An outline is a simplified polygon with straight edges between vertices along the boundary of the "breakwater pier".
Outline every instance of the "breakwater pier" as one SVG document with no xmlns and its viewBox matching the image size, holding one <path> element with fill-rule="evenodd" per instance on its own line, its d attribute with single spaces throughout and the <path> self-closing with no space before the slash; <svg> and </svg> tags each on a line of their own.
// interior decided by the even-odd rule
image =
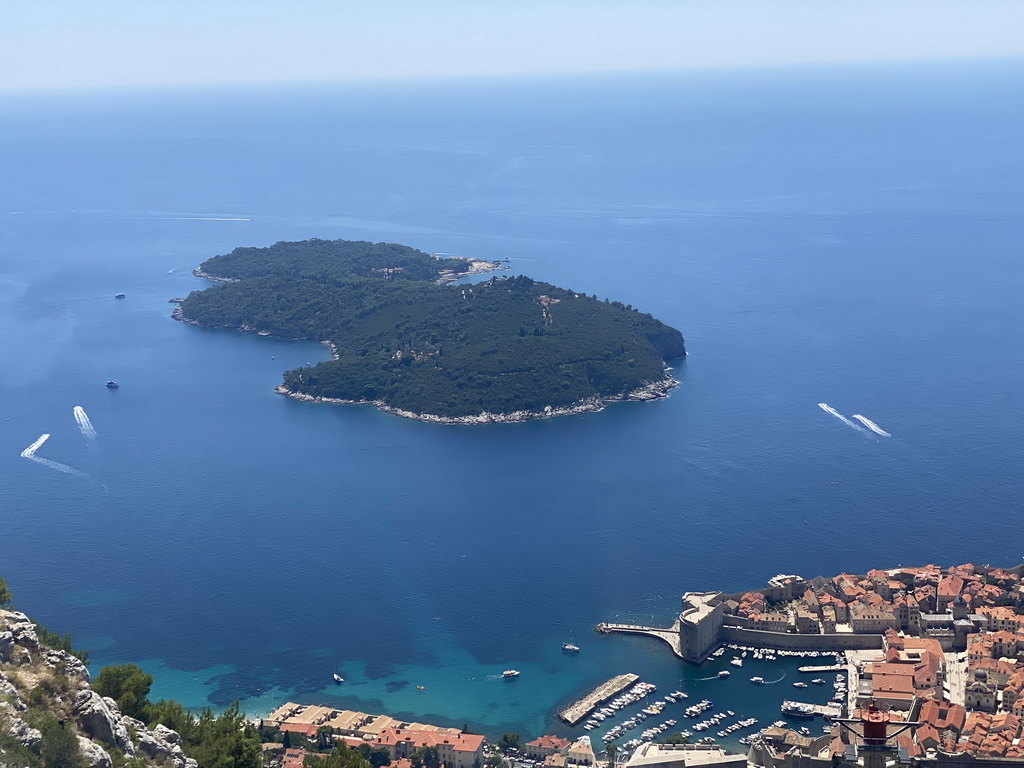
<svg viewBox="0 0 1024 768">
<path fill-rule="evenodd" d="M 662 628 L 650 626 L 603 622 L 595 626 L 595 631 L 603 633 L 641 634 L 659 639 L 667 643 L 678 657 L 683 658 L 682 651 L 680 645 L 679 624 L 678 619 L 670 628 Z"/>
<path fill-rule="evenodd" d="M 570 725 L 576 725 L 592 710 L 599 704 L 616 695 L 625 688 L 639 680 L 639 675 L 628 673 L 613 678 L 598 686 L 579 700 L 558 712 L 558 717 Z"/>
</svg>

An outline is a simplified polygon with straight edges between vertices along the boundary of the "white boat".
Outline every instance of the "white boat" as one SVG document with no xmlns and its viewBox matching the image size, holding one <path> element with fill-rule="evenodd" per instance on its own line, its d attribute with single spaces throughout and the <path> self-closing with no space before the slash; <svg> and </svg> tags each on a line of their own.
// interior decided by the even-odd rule
<svg viewBox="0 0 1024 768">
<path fill-rule="evenodd" d="M 816 678 L 811 681 L 814 684 L 824 684 L 825 680 L 820 678 Z"/>
<path fill-rule="evenodd" d="M 727 670 L 722 670 L 718 672 L 718 676 L 719 678 L 723 678 L 728 677 L 731 673 Z"/>
<path fill-rule="evenodd" d="M 736 657 L 729 662 L 734 666 L 741 667 L 743 664 L 742 658 Z"/>
<path fill-rule="evenodd" d="M 801 688 L 807 688 L 808 684 L 801 681 L 798 681 L 793 683 L 794 687 Z"/>
<path fill-rule="evenodd" d="M 757 676 L 755 676 L 750 678 L 750 682 L 757 684 L 763 684 L 765 681 L 763 677 Z"/>
<path fill-rule="evenodd" d="M 344 682 L 344 678 L 337 673 L 334 673 L 333 676 L 334 681 L 336 684 L 340 684 Z"/>
<path fill-rule="evenodd" d="M 562 643 L 562 650 L 570 652 L 576 652 L 580 651 L 579 646 L 571 643 Z"/>
<path fill-rule="evenodd" d="M 502 672 L 502 678 L 512 678 L 516 677 L 520 675 L 519 671 L 514 669 L 510 669 Z"/>
</svg>

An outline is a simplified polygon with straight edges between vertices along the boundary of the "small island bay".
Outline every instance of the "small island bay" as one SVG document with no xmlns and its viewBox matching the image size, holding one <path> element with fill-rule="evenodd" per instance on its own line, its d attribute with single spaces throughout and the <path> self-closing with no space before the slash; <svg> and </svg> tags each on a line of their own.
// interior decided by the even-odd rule
<svg viewBox="0 0 1024 768">
<path fill-rule="evenodd" d="M 451 285 L 461 277 L 502 268 L 499 263 L 461 258 L 442 258 L 399 244 L 314 239 L 298 242 L 281 242 L 266 248 L 240 248 L 205 261 L 195 273 L 222 284 L 191 293 L 175 311 L 175 318 L 200 326 L 238 329 L 267 335 L 321 341 L 331 349 L 333 360 L 285 372 L 279 392 L 299 399 L 349 403 L 371 403 L 388 412 L 429 421 L 455 423 L 515 421 L 596 410 L 609 400 L 647 400 L 662 396 L 675 386 L 665 363 L 686 354 L 681 332 L 630 306 L 582 294 L 524 277 L 496 277 L 478 284 Z"/>
</svg>

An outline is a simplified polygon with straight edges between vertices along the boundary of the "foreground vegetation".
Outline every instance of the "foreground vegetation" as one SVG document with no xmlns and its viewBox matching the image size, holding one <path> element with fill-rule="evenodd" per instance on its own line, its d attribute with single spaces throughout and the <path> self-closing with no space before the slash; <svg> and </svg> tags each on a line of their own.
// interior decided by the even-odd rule
<svg viewBox="0 0 1024 768">
<path fill-rule="evenodd" d="M 439 259 L 406 246 L 343 241 L 313 240 L 261 248 L 241 248 L 202 263 L 201 273 L 231 282 L 191 293 L 180 307 L 180 318 L 202 326 L 242 329 L 284 337 L 331 342 L 338 359 L 284 373 L 284 386 L 293 393 L 350 401 L 373 401 L 400 410 L 449 418 L 570 407 L 584 401 L 620 397 L 647 384 L 666 381 L 665 362 L 686 354 L 680 332 L 622 303 L 603 301 L 524 277 L 496 278 L 478 285 L 455 286 L 436 283 L 447 275 L 465 274 L 471 266 L 465 259 Z"/>
<path fill-rule="evenodd" d="M 180 703 L 167 699 L 151 702 L 148 697 L 153 679 L 136 665 L 128 664 L 103 667 L 90 685 L 94 692 L 114 700 L 123 714 L 141 721 L 151 729 L 163 725 L 179 733 L 184 753 L 197 761 L 200 768 L 256 768 L 262 764 L 259 734 L 252 725 L 247 724 L 236 703 L 218 715 L 207 709 L 197 714 L 189 713 Z M 86 763 L 76 732 L 76 701 L 85 681 L 63 662 L 55 666 L 40 659 L 28 659 L 15 664 L 0 664 L 0 683 L 9 682 L 17 692 L 27 709 L 16 714 L 26 725 L 39 731 L 42 738 L 33 746 L 27 746 L 4 727 L 10 715 L 0 708 L 0 765 L 16 765 L 28 768 L 82 768 Z M 40 648 L 65 652 L 85 663 L 89 653 L 71 648 L 71 636 L 54 634 L 37 624 L 35 628 Z M 148 768 L 150 762 L 139 756 L 129 758 L 116 744 L 102 743 L 115 768 Z M 0 609 L 10 609 L 12 600 L 6 582 L 0 577 Z M 0 701 L 10 707 L 11 701 L 0 694 Z M 351 768 L 371 768 L 368 764 Z"/>
</svg>

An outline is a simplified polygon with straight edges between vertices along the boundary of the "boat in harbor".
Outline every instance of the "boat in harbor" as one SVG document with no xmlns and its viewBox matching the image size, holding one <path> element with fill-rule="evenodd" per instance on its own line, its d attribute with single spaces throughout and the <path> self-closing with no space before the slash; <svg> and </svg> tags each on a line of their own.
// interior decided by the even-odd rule
<svg viewBox="0 0 1024 768">
<path fill-rule="evenodd" d="M 763 677 L 757 676 L 755 676 L 750 678 L 750 682 L 757 684 L 763 684 L 765 681 Z"/>
<path fill-rule="evenodd" d="M 722 670 L 718 672 L 718 677 L 721 678 L 725 678 L 731 675 L 730 671 L 726 670 Z"/>
<path fill-rule="evenodd" d="M 520 671 L 514 669 L 510 669 L 502 672 L 502 677 L 507 679 L 516 677 L 520 675 Z"/>
<path fill-rule="evenodd" d="M 793 683 L 794 687 L 801 688 L 807 688 L 808 684 L 804 682 L 800 681 Z"/>
<path fill-rule="evenodd" d="M 117 381 L 113 380 L 108 380 L 107 384 L 106 382 L 106 387 L 111 389 L 115 389 L 119 388 L 119 385 Z"/>
<path fill-rule="evenodd" d="M 580 647 L 572 643 L 567 643 L 562 643 L 562 650 L 569 652 L 580 652 Z"/>
<path fill-rule="evenodd" d="M 738 657 L 734 657 L 730 662 L 731 664 L 735 666 L 740 667 L 744 664 L 742 658 Z"/>
<path fill-rule="evenodd" d="M 814 717 L 816 713 L 814 709 L 811 705 L 790 701 L 784 701 L 781 707 L 783 714 L 793 717 Z"/>
</svg>

